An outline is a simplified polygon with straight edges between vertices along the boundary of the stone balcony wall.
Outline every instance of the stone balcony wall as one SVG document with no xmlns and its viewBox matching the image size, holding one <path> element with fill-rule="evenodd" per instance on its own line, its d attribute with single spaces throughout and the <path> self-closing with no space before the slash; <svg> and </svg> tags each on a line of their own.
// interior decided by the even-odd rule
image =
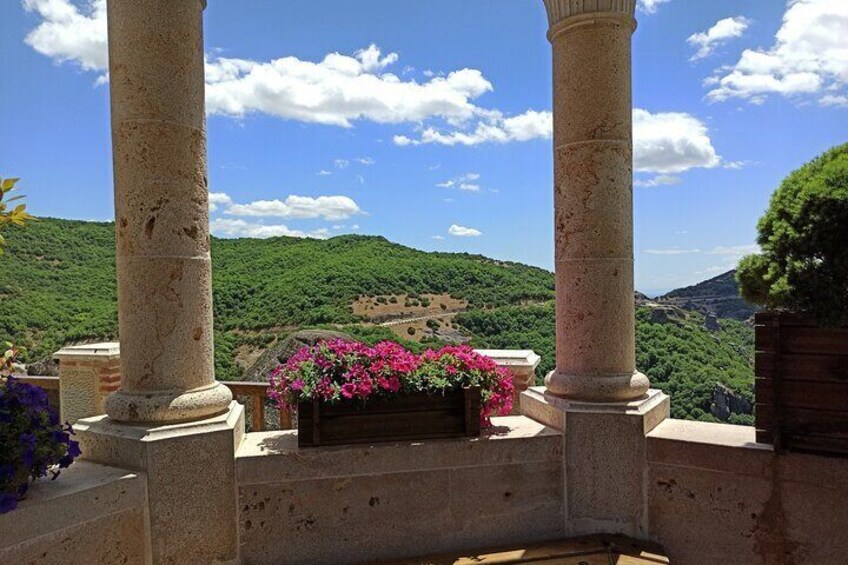
<svg viewBox="0 0 848 565">
<path fill-rule="evenodd" d="M 776 455 L 770 446 L 755 443 L 755 428 L 675 420 L 666 420 L 648 435 L 647 448 L 646 480 L 651 537 L 663 545 L 672 563 L 687 565 L 744 564 L 768 565 L 835 564 L 848 562 L 848 466 L 845 459 L 796 454 Z"/>
<path fill-rule="evenodd" d="M 570 528 L 564 513 L 566 483 L 563 434 L 524 417 L 495 418 L 495 434 L 479 438 L 362 446 L 298 449 L 294 431 L 246 434 L 235 457 L 242 563 L 355 563 L 566 537 Z M 673 563 L 685 565 L 786 565 L 843 563 L 848 550 L 848 467 L 846 460 L 795 454 L 776 456 L 769 446 L 755 443 L 753 428 L 666 419 L 648 434 L 643 468 L 625 470 L 644 477 L 649 537 L 663 545 Z M 148 563 L 151 542 L 148 498 L 142 474 L 81 461 L 55 481 L 39 481 L 17 511 L 0 516 L 0 563 L 77 564 Z"/>
<path fill-rule="evenodd" d="M 252 564 L 304 563 L 315 564 L 364 563 L 479 547 L 560 538 L 564 536 L 563 501 L 562 435 L 521 415 L 494 419 L 493 434 L 479 438 L 378 445 L 298 449 L 294 431 L 248 434 L 237 455 L 240 512 L 240 540 L 243 561 Z"/>
</svg>

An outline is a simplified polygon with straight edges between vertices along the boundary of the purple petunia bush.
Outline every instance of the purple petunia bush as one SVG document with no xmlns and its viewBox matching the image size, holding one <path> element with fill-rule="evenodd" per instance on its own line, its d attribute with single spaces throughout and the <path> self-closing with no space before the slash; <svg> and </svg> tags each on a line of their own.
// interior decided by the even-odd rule
<svg viewBox="0 0 848 565">
<path fill-rule="evenodd" d="M 49 407 L 46 393 L 42 388 L 23 383 L 12 377 L 0 377 L 0 514 L 12 511 L 17 507 L 18 502 L 27 492 L 31 481 L 51 474 L 54 480 L 59 474 L 60 470 L 68 467 L 80 454 L 79 443 L 70 438 L 74 433 L 69 424 L 61 425 L 57 413 Z"/>
<path fill-rule="evenodd" d="M 435 395 L 466 387 L 481 387 L 481 421 L 485 427 L 489 425 L 491 416 L 508 414 L 512 408 L 514 390 L 511 374 L 489 358 L 474 352 L 469 346 L 447 346 L 437 351 L 429 350 L 419 356 L 392 342 L 382 342 L 373 346 L 342 340 L 331 340 L 301 349 L 284 364 L 277 367 L 270 374 L 269 398 L 284 411 L 294 412 L 299 402 L 318 399 L 331 403 L 355 400 L 365 401 L 369 399 L 422 392 Z"/>
</svg>

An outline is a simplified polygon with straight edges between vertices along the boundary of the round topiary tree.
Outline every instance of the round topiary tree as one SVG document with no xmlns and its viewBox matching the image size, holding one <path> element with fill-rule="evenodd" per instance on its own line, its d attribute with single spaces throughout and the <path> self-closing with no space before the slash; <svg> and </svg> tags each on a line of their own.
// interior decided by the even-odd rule
<svg viewBox="0 0 848 565">
<path fill-rule="evenodd" d="M 768 210 L 758 224 L 760 253 L 742 258 L 736 276 L 744 299 L 771 309 L 789 311 L 811 315 L 819 323 L 833 325 L 848 322 L 848 143 L 832 149 L 789 175 L 774 194 Z"/>
</svg>

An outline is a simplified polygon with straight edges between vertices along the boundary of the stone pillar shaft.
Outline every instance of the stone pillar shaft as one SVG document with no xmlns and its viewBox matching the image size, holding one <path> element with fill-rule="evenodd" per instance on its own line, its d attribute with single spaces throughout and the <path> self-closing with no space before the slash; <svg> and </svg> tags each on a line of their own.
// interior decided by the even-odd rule
<svg viewBox="0 0 848 565">
<path fill-rule="evenodd" d="M 648 380 L 636 371 L 633 258 L 631 38 L 635 27 L 635 0 L 545 0 L 551 23 L 549 38 L 553 46 L 556 275 L 557 315 L 557 368 L 546 380 L 549 393 L 580 400 L 619 401 L 642 397 L 648 389 Z"/>
<path fill-rule="evenodd" d="M 227 411 L 231 397 L 229 390 L 214 381 L 210 241 L 209 235 L 204 92 L 203 0 L 108 0 L 111 108 L 115 191 L 118 289 L 122 388 L 107 401 L 107 414 L 114 420 L 132 422 L 173 422 L 200 419 Z"/>
</svg>

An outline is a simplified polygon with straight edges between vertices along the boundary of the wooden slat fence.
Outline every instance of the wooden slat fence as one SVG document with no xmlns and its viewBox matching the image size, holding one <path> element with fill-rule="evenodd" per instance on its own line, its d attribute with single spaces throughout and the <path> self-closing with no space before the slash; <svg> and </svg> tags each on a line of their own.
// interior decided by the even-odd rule
<svg viewBox="0 0 848 565">
<path fill-rule="evenodd" d="M 821 328 L 800 317 L 787 314 L 763 313 L 755 317 L 756 342 L 755 387 L 757 442 L 773 444 L 779 450 L 791 450 L 844 455 L 848 455 L 848 327 L 836 328 Z"/>
</svg>

